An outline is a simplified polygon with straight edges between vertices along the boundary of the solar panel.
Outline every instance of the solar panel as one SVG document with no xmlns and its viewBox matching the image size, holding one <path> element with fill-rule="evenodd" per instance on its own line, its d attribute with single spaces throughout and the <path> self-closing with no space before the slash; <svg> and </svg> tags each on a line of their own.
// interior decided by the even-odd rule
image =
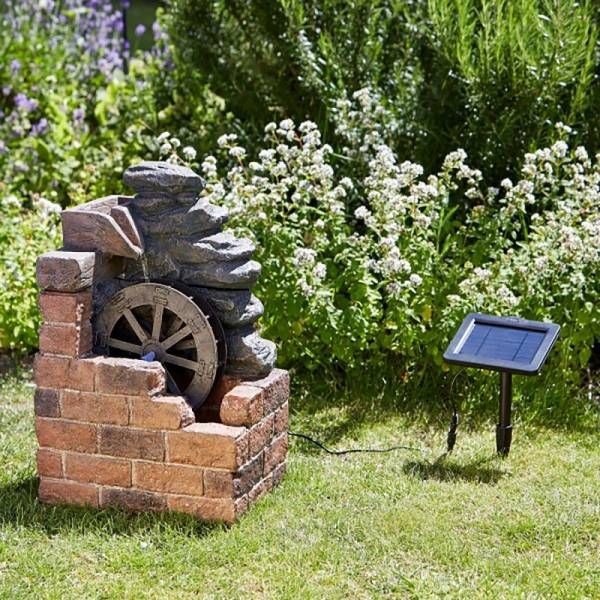
<svg viewBox="0 0 600 600">
<path fill-rule="evenodd" d="M 526 374 L 538 373 L 558 336 L 559 326 L 554 324 L 526 320 L 513 317 L 501 317 L 472 313 L 467 316 L 445 353 L 444 358 L 448 363 Z"/>
</svg>

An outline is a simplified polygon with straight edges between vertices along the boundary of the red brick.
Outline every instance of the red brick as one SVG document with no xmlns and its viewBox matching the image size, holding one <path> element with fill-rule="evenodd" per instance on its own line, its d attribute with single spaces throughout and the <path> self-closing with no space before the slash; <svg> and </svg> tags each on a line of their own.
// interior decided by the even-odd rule
<svg viewBox="0 0 600 600">
<path fill-rule="evenodd" d="M 224 396 L 220 408 L 220 419 L 223 424 L 238 426 L 245 425 L 250 425 L 260 422 L 264 412 L 263 394 L 261 389 L 248 385 L 238 385 Z"/>
<path fill-rule="evenodd" d="M 103 487 L 100 493 L 100 506 L 122 508 L 133 512 L 160 511 L 166 510 L 167 506 L 167 500 L 165 495 L 140 490 L 130 489 Z"/>
<path fill-rule="evenodd" d="M 194 414 L 191 408 L 183 397 L 177 396 L 172 397 L 159 397 L 150 399 L 143 397 L 130 398 L 131 408 L 131 424 L 135 426 L 141 427 L 161 429 L 178 429 L 194 423 Z"/>
<path fill-rule="evenodd" d="M 215 381 L 215 382 L 208 397 L 202 406 L 215 406 L 219 407 L 224 396 L 242 382 L 240 378 L 224 375 Z"/>
<path fill-rule="evenodd" d="M 68 375 L 68 381 L 66 387 L 70 389 L 81 391 L 94 391 L 95 387 L 95 381 L 97 366 L 104 357 L 90 357 L 90 358 L 71 359 Z"/>
<path fill-rule="evenodd" d="M 42 317 L 45 323 L 58 323 L 79 324 L 90 318 L 92 310 L 92 295 L 90 290 L 75 293 L 47 292 L 40 293 L 39 304 Z"/>
<path fill-rule="evenodd" d="M 37 388 L 34 397 L 34 411 L 36 416 L 51 417 L 55 418 L 60 416 L 60 403 L 59 405 L 60 392 L 57 390 L 45 388 Z"/>
<path fill-rule="evenodd" d="M 41 353 L 46 353 L 72 357 L 77 357 L 91 352 L 92 346 L 92 330 L 90 322 L 88 321 L 80 325 L 64 324 L 45 324 L 41 327 L 39 336 L 39 345 Z"/>
<path fill-rule="evenodd" d="M 63 477 L 62 458 L 62 453 L 46 448 L 39 448 L 37 451 L 37 471 L 39 476 L 44 477 L 59 478 Z"/>
<path fill-rule="evenodd" d="M 287 432 L 289 427 L 289 402 L 286 401 L 275 413 L 274 418 L 274 432 L 275 434 Z"/>
<path fill-rule="evenodd" d="M 213 423 L 195 423 L 177 432 L 166 432 L 167 448 L 167 460 L 171 462 L 201 466 L 234 470 L 246 462 L 248 455 L 248 440 L 245 428 L 234 427 Z"/>
<path fill-rule="evenodd" d="M 121 425 L 127 425 L 129 420 L 129 411 L 128 402 L 126 397 L 65 390 L 61 401 L 62 409 L 62 416 L 68 419 L 98 423 Z"/>
<path fill-rule="evenodd" d="M 56 419 L 37 417 L 35 425 L 37 438 L 40 446 L 82 452 L 92 453 L 96 451 L 97 445 L 96 441 L 97 435 L 95 426 L 71 421 L 67 421 L 60 419 Z"/>
<path fill-rule="evenodd" d="M 169 510 L 191 514 L 197 518 L 209 521 L 218 521 L 228 523 L 234 523 L 236 516 L 235 507 L 233 499 L 196 497 L 176 495 L 168 496 L 168 506 Z"/>
<path fill-rule="evenodd" d="M 42 476 L 40 483 L 38 492 L 39 500 L 44 503 L 55 504 L 71 504 L 98 507 L 98 491 L 96 486 L 92 484 L 87 484 L 59 479 L 50 479 Z"/>
<path fill-rule="evenodd" d="M 286 460 L 288 447 L 288 438 L 287 433 L 281 434 L 273 440 L 272 444 L 265 449 L 264 458 L 264 474 L 269 473 L 278 465 Z"/>
<path fill-rule="evenodd" d="M 65 292 L 73 292 L 88 288 L 92 285 L 95 260 L 95 252 L 52 251 L 38 257 L 36 263 L 36 277 L 38 285 L 42 290 L 49 290 Z"/>
<path fill-rule="evenodd" d="M 234 482 L 234 493 L 236 497 L 242 496 L 251 490 L 261 479 L 263 475 L 263 455 L 260 454 L 241 468 L 236 475 Z"/>
<path fill-rule="evenodd" d="M 234 488 L 234 473 L 229 471 L 213 470 L 206 469 L 204 472 L 204 493 L 206 497 L 221 498 L 230 498 L 235 495 Z"/>
<path fill-rule="evenodd" d="M 271 414 L 266 417 L 259 423 L 253 426 L 249 431 L 249 452 L 250 456 L 254 456 L 258 454 L 270 443 L 273 438 L 273 430 L 275 418 L 274 414 Z"/>
<path fill-rule="evenodd" d="M 273 483 L 273 487 L 274 487 L 280 484 L 285 474 L 287 465 L 286 462 L 282 462 L 272 471 Z"/>
<path fill-rule="evenodd" d="M 251 503 L 255 502 L 265 494 L 272 490 L 273 486 L 273 481 L 272 474 L 269 474 L 253 487 L 248 493 L 248 498 Z"/>
<path fill-rule="evenodd" d="M 151 396 L 165 392 L 165 372 L 161 364 L 157 362 L 148 362 L 136 359 L 102 357 L 97 364 L 96 391 L 111 394 L 121 394 L 135 396 Z"/>
<path fill-rule="evenodd" d="M 158 431 L 149 431 L 141 429 L 135 429 L 127 427 L 102 426 L 100 432 L 100 453 L 113 456 L 151 460 L 162 461 L 164 457 L 164 442 L 163 433 Z"/>
<path fill-rule="evenodd" d="M 283 405 L 289 398 L 289 375 L 287 371 L 280 369 L 273 369 L 271 373 L 266 377 L 260 380 L 252 381 L 251 385 L 262 389 L 264 393 L 264 403 L 265 415 L 275 411 L 278 407 Z"/>
<path fill-rule="evenodd" d="M 69 363 L 69 359 L 67 358 L 49 356 L 41 354 L 37 354 L 34 361 L 34 379 L 37 386 L 44 388 L 48 388 L 63 389 L 66 385 L 68 377 Z"/>
<path fill-rule="evenodd" d="M 145 462 L 139 462 L 135 461 L 133 471 L 133 483 L 134 487 L 146 490 L 161 492 L 168 492 L 176 494 L 191 495 L 197 495 L 199 496 L 203 494 L 203 470 L 196 467 L 159 463 Z"/>
<path fill-rule="evenodd" d="M 94 455 L 66 453 L 65 458 L 65 475 L 67 479 L 74 480 L 84 483 L 93 483 L 124 487 L 129 487 L 131 484 L 131 465 L 130 461 L 111 458 Z"/>
<path fill-rule="evenodd" d="M 234 501 L 234 511 L 237 518 L 248 510 L 250 504 L 247 494 L 235 500 Z"/>
</svg>

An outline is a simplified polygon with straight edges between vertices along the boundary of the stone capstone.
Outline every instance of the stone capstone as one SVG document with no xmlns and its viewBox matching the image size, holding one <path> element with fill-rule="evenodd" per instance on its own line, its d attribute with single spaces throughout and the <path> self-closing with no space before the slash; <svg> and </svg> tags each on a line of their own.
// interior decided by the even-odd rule
<svg viewBox="0 0 600 600">
<path fill-rule="evenodd" d="M 186 167 L 165 162 L 151 161 L 146 161 L 130 167 L 124 172 L 124 183 L 140 195 L 158 193 L 163 193 L 169 196 L 188 193 L 198 193 L 203 189 L 205 184 L 201 177 Z"/>
</svg>

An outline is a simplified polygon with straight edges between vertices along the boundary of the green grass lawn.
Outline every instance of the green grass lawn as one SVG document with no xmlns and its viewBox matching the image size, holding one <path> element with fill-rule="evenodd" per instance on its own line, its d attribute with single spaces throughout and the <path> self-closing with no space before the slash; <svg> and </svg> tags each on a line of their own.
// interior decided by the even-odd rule
<svg viewBox="0 0 600 600">
<path fill-rule="evenodd" d="M 362 419 L 356 419 L 358 404 L 338 402 L 312 404 L 295 392 L 291 428 L 324 433 L 329 422 L 334 424 L 329 441 L 337 446 L 406 444 L 423 448 L 423 453 L 406 451 L 333 457 L 316 451 L 305 442 L 292 440 L 288 473 L 281 487 L 258 503 L 236 526 L 206 525 L 180 515 L 131 515 L 114 510 L 102 511 L 41 506 L 36 499 L 32 405 L 32 387 L 26 376 L 2 379 L 0 392 L 0 598 L 311 598 L 600 598 L 600 442 L 594 420 L 587 429 L 563 432 L 518 423 L 509 459 L 501 460 L 494 456 L 493 424 L 476 425 L 471 431 L 461 430 L 454 456 L 440 460 L 444 445 L 443 418 L 439 427 L 389 411 L 379 413 L 368 410 Z"/>
</svg>

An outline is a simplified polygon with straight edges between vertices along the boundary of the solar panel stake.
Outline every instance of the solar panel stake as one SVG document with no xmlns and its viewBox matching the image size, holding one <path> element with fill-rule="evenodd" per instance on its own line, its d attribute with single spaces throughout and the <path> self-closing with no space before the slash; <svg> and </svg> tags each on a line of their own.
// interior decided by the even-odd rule
<svg viewBox="0 0 600 600">
<path fill-rule="evenodd" d="M 504 456 L 508 455 L 510 449 L 512 437 L 511 411 L 512 393 L 512 373 L 505 371 L 500 372 L 501 384 L 501 388 L 499 412 L 499 422 L 496 428 L 496 438 L 497 452 Z"/>
<path fill-rule="evenodd" d="M 497 452 L 503 456 L 507 456 L 511 447 L 512 435 L 511 413 L 512 391 L 512 374 L 537 375 L 541 370 L 549 354 L 559 335 L 560 327 L 556 324 L 522 319 L 517 317 L 500 317 L 476 313 L 471 313 L 466 316 L 443 356 L 444 360 L 451 364 L 499 371 L 501 375 L 501 388 L 499 404 L 499 418 L 496 428 L 496 440 Z"/>
</svg>

